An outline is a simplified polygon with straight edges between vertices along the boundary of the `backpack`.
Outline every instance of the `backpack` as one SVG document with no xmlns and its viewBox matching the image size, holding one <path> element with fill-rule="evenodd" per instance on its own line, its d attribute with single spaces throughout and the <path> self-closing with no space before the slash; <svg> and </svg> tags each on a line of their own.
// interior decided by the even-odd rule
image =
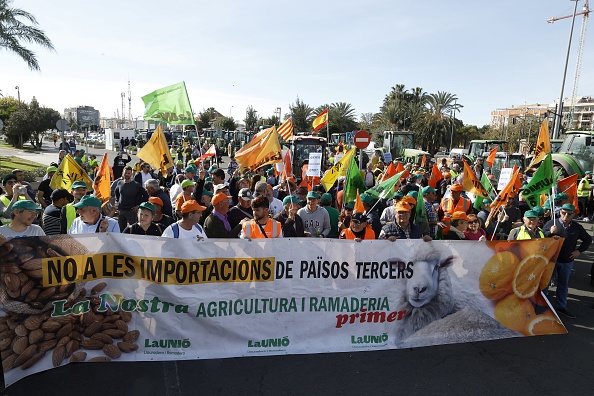
<svg viewBox="0 0 594 396">
<path fill-rule="evenodd" d="M 172 229 L 174 238 L 179 238 L 179 225 L 177 222 L 171 225 Z M 203 231 L 199 224 L 195 224 L 194 227 L 200 231 L 203 232 Z"/>
</svg>

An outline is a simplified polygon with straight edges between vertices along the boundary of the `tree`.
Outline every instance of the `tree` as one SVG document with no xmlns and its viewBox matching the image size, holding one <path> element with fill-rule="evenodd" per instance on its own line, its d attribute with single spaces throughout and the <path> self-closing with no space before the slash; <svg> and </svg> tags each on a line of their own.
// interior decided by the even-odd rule
<svg viewBox="0 0 594 396">
<path fill-rule="evenodd" d="M 369 112 L 367 113 L 361 113 L 358 128 L 361 130 L 365 130 L 369 131 L 373 128 L 372 127 L 374 120 L 374 114 Z"/>
<path fill-rule="evenodd" d="M 244 120 L 245 126 L 245 130 L 248 131 L 253 131 L 256 129 L 259 119 L 259 115 L 258 117 L 257 112 L 251 105 L 247 108 L 246 113 L 246 117 Z"/>
<path fill-rule="evenodd" d="M 313 118 L 313 109 L 298 98 L 297 97 L 295 104 L 288 105 L 292 116 L 295 131 L 303 132 L 311 130 L 311 125 Z"/>
<path fill-rule="evenodd" d="M 0 118 L 3 122 L 7 122 L 11 114 L 17 110 L 19 106 L 18 100 L 12 97 L 2 97 L 0 100 Z"/>
<path fill-rule="evenodd" d="M 455 125 L 451 114 L 452 111 L 460 109 L 462 105 L 457 103 L 457 97 L 447 92 L 438 91 L 438 94 L 429 94 L 427 112 L 413 124 L 413 128 L 418 131 L 423 148 L 430 152 L 434 152 L 437 147 L 442 146 L 449 147 L 451 139 L 453 135 L 452 129 Z"/>
<path fill-rule="evenodd" d="M 12 1 L 8 0 L 0 0 L 0 47 L 15 53 L 23 59 L 31 70 L 39 71 L 40 67 L 34 52 L 26 48 L 23 44 L 34 43 L 53 51 L 55 50 L 53 45 L 50 40 L 40 28 L 36 27 L 38 23 L 35 17 L 31 14 L 23 10 L 9 7 Z M 32 25 L 26 25 L 27 21 Z"/>
<path fill-rule="evenodd" d="M 60 113 L 53 109 L 44 107 L 40 107 L 38 102 L 34 99 L 29 105 L 23 104 L 14 112 L 11 115 L 6 125 L 6 133 L 8 142 L 18 148 L 22 148 L 25 141 L 29 140 L 34 148 L 41 148 L 42 142 L 42 136 L 43 132 L 54 127 L 56 122 L 61 118 Z"/>
<path fill-rule="evenodd" d="M 223 116 L 225 117 L 221 117 L 216 120 L 216 126 L 217 126 L 223 129 L 223 130 L 234 131 L 237 129 L 237 125 L 234 120 L 233 117 L 227 117 Z"/>
</svg>

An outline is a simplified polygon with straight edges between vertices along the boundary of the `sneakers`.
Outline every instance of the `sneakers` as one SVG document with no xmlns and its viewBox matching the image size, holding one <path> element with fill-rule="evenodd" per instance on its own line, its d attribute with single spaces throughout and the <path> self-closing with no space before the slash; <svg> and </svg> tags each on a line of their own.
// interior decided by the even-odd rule
<svg viewBox="0 0 594 396">
<path fill-rule="evenodd" d="M 590 218 L 586 217 L 584 217 L 583 220 L 584 222 L 588 222 L 589 223 L 590 222 Z"/>
<path fill-rule="evenodd" d="M 556 308 L 556 312 L 561 314 L 569 318 L 576 318 L 576 317 L 572 312 L 565 308 Z"/>
</svg>

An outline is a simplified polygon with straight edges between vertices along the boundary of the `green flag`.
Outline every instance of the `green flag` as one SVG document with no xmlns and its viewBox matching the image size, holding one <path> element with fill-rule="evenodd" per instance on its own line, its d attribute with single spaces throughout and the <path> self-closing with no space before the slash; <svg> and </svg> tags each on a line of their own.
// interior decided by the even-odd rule
<svg viewBox="0 0 594 396">
<path fill-rule="evenodd" d="M 417 201 L 415 209 L 415 221 L 417 224 L 422 223 L 427 223 L 427 228 L 428 226 L 429 228 L 427 215 L 423 197 L 424 197 L 424 194 L 422 193 L 422 189 L 419 189 L 419 192 L 417 197 Z"/>
<path fill-rule="evenodd" d="M 549 191 L 555 183 L 555 175 L 552 163 L 551 154 L 549 153 L 541 163 L 538 169 L 534 174 L 533 177 L 526 187 L 522 190 L 522 196 L 531 208 L 540 204 L 540 194 Z"/>
<path fill-rule="evenodd" d="M 362 177 L 354 158 L 352 158 L 349 168 L 347 172 L 347 176 L 345 184 L 345 191 L 343 199 L 343 202 L 346 203 L 356 200 L 357 190 L 359 190 L 362 194 L 366 189 L 365 183 Z"/>
<path fill-rule="evenodd" d="M 162 88 L 142 97 L 145 106 L 144 119 L 148 120 L 163 121 L 169 124 L 187 124 L 191 125 L 195 123 L 191 107 L 186 89 L 185 82 L 182 82 Z"/>
<path fill-rule="evenodd" d="M 394 191 L 394 187 L 406 170 L 401 172 L 378 184 L 365 191 L 367 194 L 371 195 L 375 198 L 379 199 L 392 198 Z"/>
<path fill-rule="evenodd" d="M 489 180 L 487 174 L 486 176 L 486 172 L 483 172 L 481 179 L 481 183 L 489 193 L 492 199 L 496 196 L 496 192 L 494 188 Z M 474 203 L 473 207 L 478 210 L 480 210 L 481 209 L 484 198 L 477 196 Z"/>
</svg>

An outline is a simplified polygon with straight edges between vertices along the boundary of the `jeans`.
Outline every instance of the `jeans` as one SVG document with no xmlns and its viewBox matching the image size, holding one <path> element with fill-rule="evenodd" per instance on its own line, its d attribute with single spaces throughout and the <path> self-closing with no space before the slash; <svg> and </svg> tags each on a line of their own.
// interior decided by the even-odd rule
<svg viewBox="0 0 594 396">
<path fill-rule="evenodd" d="M 574 262 L 572 261 L 568 263 L 555 263 L 555 272 L 557 276 L 556 302 L 555 307 L 565 309 L 567 308 L 568 284 L 569 279 Z"/>
</svg>

